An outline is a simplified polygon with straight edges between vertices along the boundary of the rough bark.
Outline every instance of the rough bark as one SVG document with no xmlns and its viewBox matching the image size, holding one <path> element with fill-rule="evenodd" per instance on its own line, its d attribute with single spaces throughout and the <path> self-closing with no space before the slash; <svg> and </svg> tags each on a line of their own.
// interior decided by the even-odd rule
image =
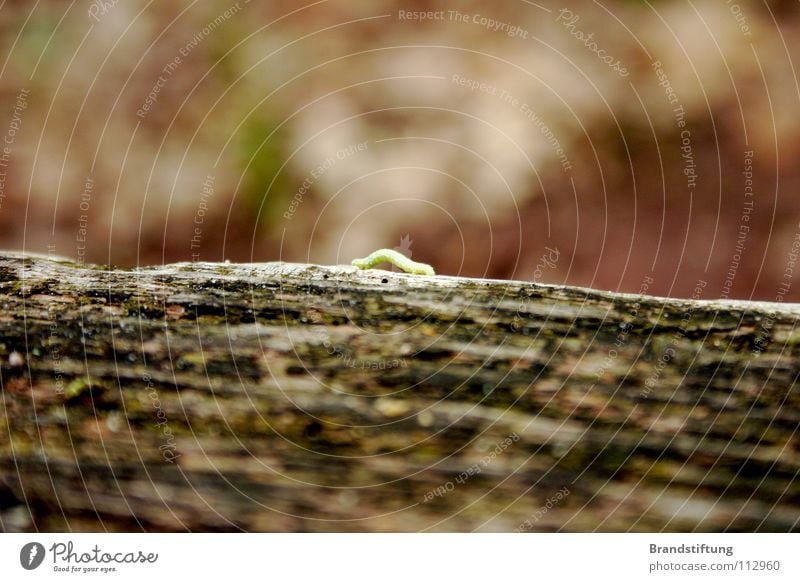
<svg viewBox="0 0 800 582">
<path fill-rule="evenodd" d="M 0 254 L 0 381 L 0 530 L 253 531 L 796 531 L 800 522 L 798 354 L 799 305 L 666 299 L 512 281 L 417 276 L 340 266 L 185 263 L 133 270 L 83 266 L 63 259 Z"/>
</svg>

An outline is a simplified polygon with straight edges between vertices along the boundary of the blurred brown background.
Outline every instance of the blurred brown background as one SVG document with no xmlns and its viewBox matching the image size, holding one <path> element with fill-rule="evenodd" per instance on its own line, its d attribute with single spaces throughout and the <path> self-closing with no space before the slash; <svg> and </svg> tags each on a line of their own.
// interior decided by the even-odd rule
<svg viewBox="0 0 800 582">
<path fill-rule="evenodd" d="M 278 2 L 212 1 L 181 3 L 99 0 L 72 2 L 5 2 L 0 9 L 0 154 L 0 248 L 61 254 L 90 262 L 132 265 L 187 260 L 346 262 L 380 247 L 395 247 L 434 265 L 440 274 L 535 280 L 637 292 L 651 276 L 650 294 L 690 297 L 699 279 L 707 282 L 701 297 L 800 300 L 792 259 L 800 221 L 798 190 L 800 19 L 797 2 L 571 2 L 567 3 L 358 1 Z"/>
</svg>

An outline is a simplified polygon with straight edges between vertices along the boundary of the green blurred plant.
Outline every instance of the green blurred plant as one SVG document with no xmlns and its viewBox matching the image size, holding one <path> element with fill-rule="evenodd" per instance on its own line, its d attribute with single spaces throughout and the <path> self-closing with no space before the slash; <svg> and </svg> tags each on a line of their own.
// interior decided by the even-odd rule
<svg viewBox="0 0 800 582">
<path fill-rule="evenodd" d="M 257 215 L 258 222 L 265 226 L 273 226 L 280 217 L 290 197 L 290 177 L 287 165 L 281 168 L 287 158 L 287 130 L 266 118 L 251 114 L 239 129 L 238 156 L 240 171 L 244 173 L 240 194 L 247 209 Z"/>
</svg>

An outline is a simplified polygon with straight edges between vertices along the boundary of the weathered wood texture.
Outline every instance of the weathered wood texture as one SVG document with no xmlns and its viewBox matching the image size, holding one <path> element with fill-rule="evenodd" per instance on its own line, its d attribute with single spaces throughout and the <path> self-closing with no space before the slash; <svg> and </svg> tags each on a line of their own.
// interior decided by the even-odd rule
<svg viewBox="0 0 800 582">
<path fill-rule="evenodd" d="M 375 270 L 290 264 L 179 264 L 128 271 L 78 265 L 67 261 L 7 254 L 0 256 L 0 380 L 0 530 L 499 531 L 796 531 L 800 522 L 800 398 L 797 385 L 800 305 L 682 301 L 518 282 L 413 276 Z"/>
</svg>

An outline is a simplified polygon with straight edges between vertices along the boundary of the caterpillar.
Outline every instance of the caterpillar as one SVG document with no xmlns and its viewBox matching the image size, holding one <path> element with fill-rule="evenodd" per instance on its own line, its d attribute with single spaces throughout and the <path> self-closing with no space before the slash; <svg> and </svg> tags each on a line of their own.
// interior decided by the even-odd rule
<svg viewBox="0 0 800 582">
<path fill-rule="evenodd" d="M 428 264 L 416 262 L 396 251 L 391 249 L 379 249 L 362 259 L 354 259 L 351 264 L 360 269 L 368 269 L 372 268 L 376 265 L 385 262 L 390 263 L 406 272 L 411 274 L 432 276 L 436 275 L 434 269 Z"/>
</svg>

